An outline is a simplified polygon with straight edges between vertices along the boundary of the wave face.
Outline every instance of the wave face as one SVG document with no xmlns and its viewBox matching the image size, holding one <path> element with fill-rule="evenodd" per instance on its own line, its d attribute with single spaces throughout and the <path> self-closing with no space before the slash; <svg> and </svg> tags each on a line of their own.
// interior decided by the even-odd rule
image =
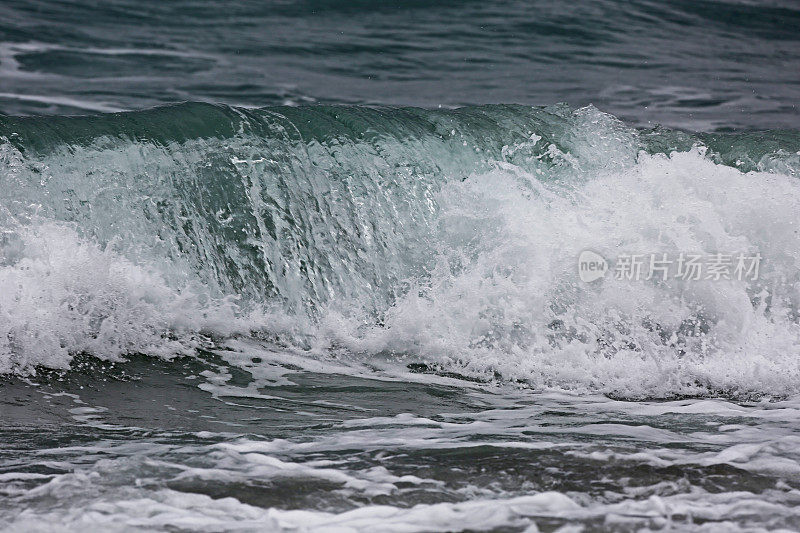
<svg viewBox="0 0 800 533">
<path fill-rule="evenodd" d="M 800 133 L 788 131 L 741 134 L 690 134 L 662 129 L 636 130 L 597 109 L 498 105 L 444 110 L 327 106 L 248 109 L 202 104 L 184 104 L 144 111 L 85 117 L 0 117 L 0 230 L 0 372 L 30 373 L 38 365 L 63 369 L 78 352 L 114 360 L 136 351 L 165 357 L 188 353 L 217 337 L 251 333 L 308 350 L 342 349 L 362 357 L 400 356 L 476 376 L 520 380 L 535 386 L 595 390 L 627 396 L 667 396 L 710 393 L 782 395 L 800 390 L 798 303 L 800 299 L 800 237 L 795 220 L 800 203 Z M 576 257 L 587 248 L 609 259 L 625 254 L 758 253 L 763 257 L 759 279 L 688 282 L 604 279 L 591 284 L 579 281 Z"/>
</svg>

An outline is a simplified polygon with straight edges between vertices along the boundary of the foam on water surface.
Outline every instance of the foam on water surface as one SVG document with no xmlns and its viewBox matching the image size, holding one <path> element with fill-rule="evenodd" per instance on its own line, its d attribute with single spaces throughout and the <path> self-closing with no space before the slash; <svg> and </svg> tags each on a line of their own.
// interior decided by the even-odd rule
<svg viewBox="0 0 800 533">
<path fill-rule="evenodd" d="M 5 463 L 0 489 L 6 497 L 0 513 L 10 530 L 40 531 L 57 522 L 66 530 L 94 528 L 129 530 L 250 530 L 365 531 L 496 530 L 612 529 L 621 531 L 672 528 L 690 531 L 790 530 L 796 527 L 800 468 L 795 424 L 799 411 L 796 398 L 774 406 L 768 403 L 731 404 L 718 400 L 636 403 L 563 393 L 539 394 L 491 386 L 456 396 L 430 414 L 356 412 L 346 406 L 334 406 L 310 428 L 304 426 L 304 416 L 291 402 L 263 404 L 245 420 L 229 410 L 227 430 L 209 417 L 207 430 L 187 434 L 179 412 L 199 405 L 181 403 L 176 392 L 148 404 L 149 390 L 155 372 L 125 390 L 145 404 L 139 413 L 108 403 L 110 397 L 94 392 L 92 382 L 62 408 L 97 417 L 89 422 L 85 419 L 56 447 L 43 445 L 38 434 L 17 430 L 11 449 L 37 445 L 37 453 L 24 463 Z M 148 415 L 167 401 L 179 407 L 170 431 L 120 427 L 117 422 L 152 424 Z M 370 401 L 367 379 L 356 388 L 349 377 L 327 374 L 327 388 L 347 387 L 352 401 Z M 273 384 L 271 394 L 290 400 L 297 388 Z M 284 409 L 292 415 L 281 423 L 283 437 L 267 437 Z M 382 395 L 401 403 L 407 392 L 387 388 Z M 33 389 L 8 389 L 44 394 L 57 384 L 42 384 Z M 420 413 L 424 408 L 424 397 L 406 407 Z M 309 377 L 305 370 L 286 376 L 299 382 Z M 231 394 L 244 384 L 228 383 Z M 105 400 L 108 410 L 93 403 Z M 80 427 L 94 428 L 82 436 Z M 63 409 L 56 403 L 49 410 Z"/>
</svg>

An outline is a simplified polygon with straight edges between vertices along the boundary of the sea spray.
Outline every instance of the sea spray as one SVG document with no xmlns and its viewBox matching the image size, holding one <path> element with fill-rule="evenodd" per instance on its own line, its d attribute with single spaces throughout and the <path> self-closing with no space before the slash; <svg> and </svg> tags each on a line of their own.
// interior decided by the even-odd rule
<svg viewBox="0 0 800 533">
<path fill-rule="evenodd" d="M 4 371 L 24 371 L 36 365 L 63 367 L 76 352 L 116 359 L 129 352 L 188 353 L 203 333 L 218 337 L 247 332 L 306 349 L 325 350 L 334 344 L 367 358 L 389 353 L 477 376 L 519 380 L 537 387 L 562 387 L 636 396 L 666 396 L 714 391 L 735 394 L 788 394 L 797 384 L 797 252 L 800 248 L 793 218 L 800 198 L 796 134 L 694 136 L 667 130 L 636 130 L 593 108 L 489 106 L 453 110 L 329 107 L 246 110 L 197 103 L 133 113 L 55 120 L 46 126 L 38 119 L 2 118 L 5 215 L 6 242 L 3 275 L 11 313 L 5 313 Z M 608 277 L 593 285 L 580 281 L 575 262 L 584 248 L 606 255 L 730 251 L 762 254 L 764 262 L 759 280 L 621 281 Z M 19 292 L 20 280 L 37 302 L 24 304 Z"/>
</svg>

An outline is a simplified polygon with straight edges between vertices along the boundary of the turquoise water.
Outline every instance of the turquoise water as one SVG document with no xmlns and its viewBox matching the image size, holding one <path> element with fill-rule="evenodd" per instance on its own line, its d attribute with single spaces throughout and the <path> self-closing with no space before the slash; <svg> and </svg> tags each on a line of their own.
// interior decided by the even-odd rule
<svg viewBox="0 0 800 533">
<path fill-rule="evenodd" d="M 0 529 L 11 531 L 790 531 L 800 529 L 800 459 L 797 452 L 800 405 L 800 240 L 795 215 L 800 207 L 796 6 L 780 2 L 572 3 L 568 6 L 492 2 L 384 3 L 290 3 L 85 4 L 81 2 L 4 3 L 0 10 L 0 363 Z M 758 276 L 719 279 L 614 275 L 621 258 L 637 255 L 760 256 Z M 596 281 L 582 282 L 577 258 L 587 249 L 608 262 L 610 271 Z"/>
</svg>

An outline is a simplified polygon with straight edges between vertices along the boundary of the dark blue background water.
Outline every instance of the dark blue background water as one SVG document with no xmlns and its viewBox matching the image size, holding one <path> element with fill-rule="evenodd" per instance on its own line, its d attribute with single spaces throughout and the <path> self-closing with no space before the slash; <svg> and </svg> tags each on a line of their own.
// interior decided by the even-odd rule
<svg viewBox="0 0 800 533">
<path fill-rule="evenodd" d="M 323 0 L 252 2 L 110 0 L 106 2 L 73 1 L 7 0 L 0 5 L 0 111 L 10 114 L 79 113 L 141 108 L 175 101 L 196 100 L 252 106 L 314 103 L 381 103 L 431 107 L 494 102 L 536 104 L 566 102 L 573 106 L 591 104 L 637 124 L 658 123 L 697 130 L 798 128 L 800 123 L 800 3 L 790 0 L 698 0 L 660 1 L 584 0 L 565 2 L 499 0 L 430 2 L 426 1 L 387 2 Z"/>
</svg>

